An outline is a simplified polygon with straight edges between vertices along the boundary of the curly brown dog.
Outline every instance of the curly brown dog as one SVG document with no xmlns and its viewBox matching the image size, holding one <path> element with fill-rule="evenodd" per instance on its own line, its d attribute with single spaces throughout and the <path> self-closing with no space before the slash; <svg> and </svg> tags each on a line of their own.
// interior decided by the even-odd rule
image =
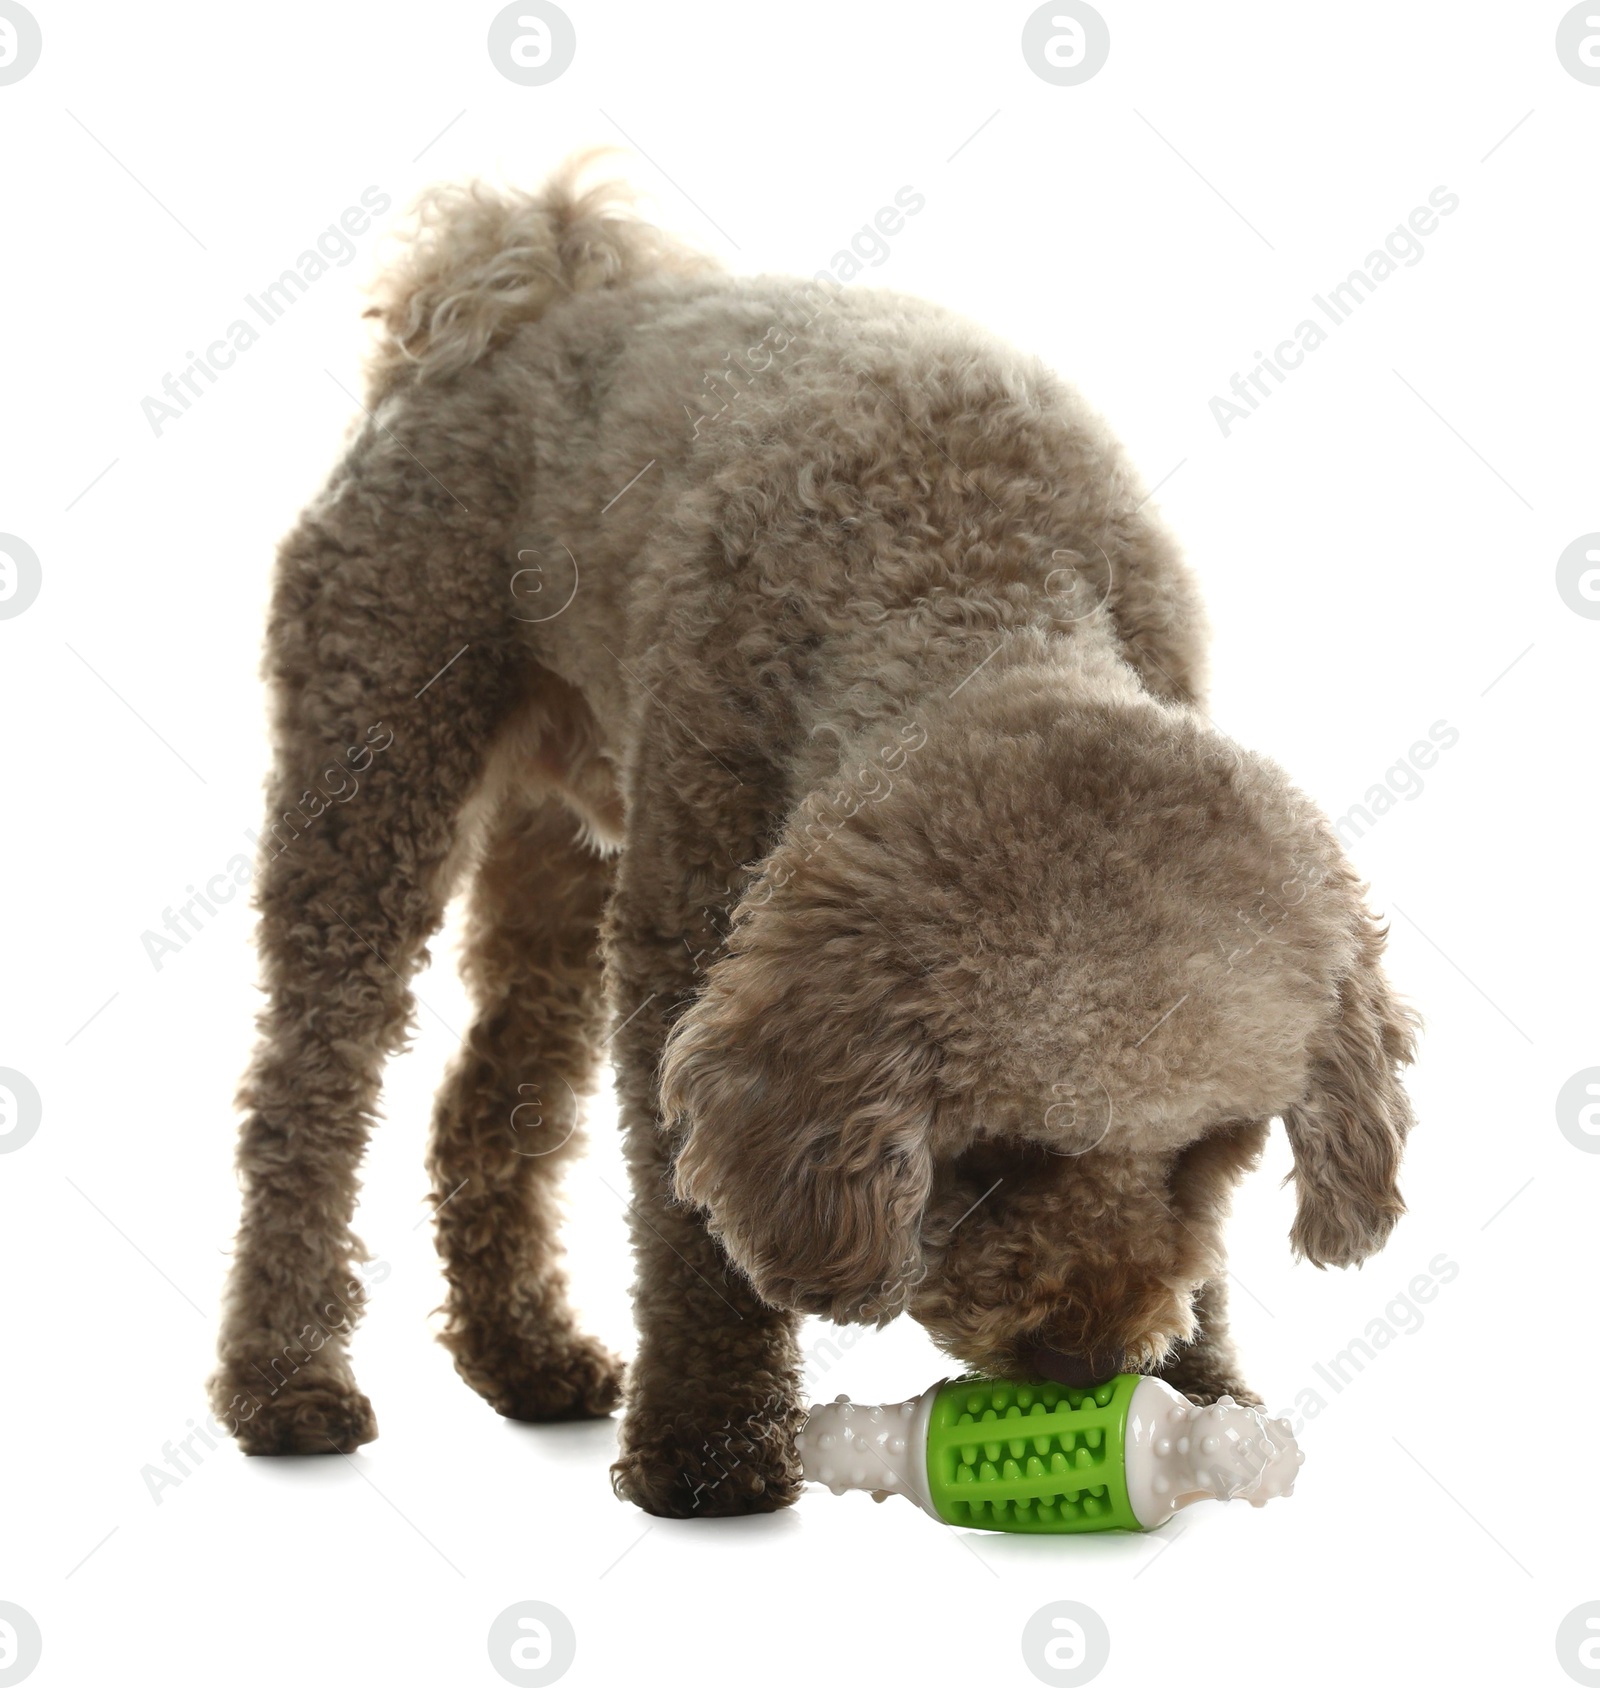
<svg viewBox="0 0 1600 1688">
<path fill-rule="evenodd" d="M 413 978 L 455 886 L 467 881 L 476 1021 L 439 1098 L 430 1160 L 456 1367 L 501 1414 L 533 1421 L 609 1413 L 623 1367 L 574 1323 L 559 1262 L 556 1180 L 601 1060 L 615 1061 L 631 1166 L 638 1329 L 615 1487 L 650 1512 L 700 1516 L 774 1509 L 797 1494 L 798 1315 L 881 1322 L 906 1309 L 963 1365 L 1078 1382 L 1141 1367 L 1206 1400 L 1225 1390 L 1251 1402 L 1228 1336 L 1222 1233 L 1232 1189 L 1281 1115 L 1294 1151 L 1295 1249 L 1317 1264 L 1349 1265 L 1381 1247 L 1403 1207 L 1395 1177 L 1411 1115 L 1398 1080 L 1414 1031 L 1379 970 L 1381 936 L 1327 822 L 1274 765 L 1231 744 L 1202 713 L 1204 620 L 1190 576 L 1104 425 L 1047 369 L 939 309 L 885 292 L 719 273 L 566 172 L 538 196 L 459 188 L 425 201 L 409 248 L 382 280 L 365 424 L 280 551 L 267 648 L 277 747 L 257 891 L 268 1003 L 243 1097 L 243 1214 L 212 1390 L 215 1409 L 251 1453 L 349 1450 L 377 1433 L 346 1356 L 364 1254 L 349 1227 L 384 1058 L 404 1040 Z"/>
</svg>

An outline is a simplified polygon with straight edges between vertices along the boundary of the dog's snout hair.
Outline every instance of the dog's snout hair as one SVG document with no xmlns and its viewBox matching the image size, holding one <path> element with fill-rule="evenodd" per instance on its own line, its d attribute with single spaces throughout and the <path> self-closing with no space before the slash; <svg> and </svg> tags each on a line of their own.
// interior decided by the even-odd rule
<svg viewBox="0 0 1600 1688">
<path fill-rule="evenodd" d="M 1116 1376 L 1126 1368 L 1126 1357 L 1118 1350 L 1098 1350 L 1088 1354 L 1069 1353 L 1041 1343 L 1022 1349 L 1018 1358 L 1025 1373 L 1048 1379 L 1076 1389 L 1089 1389 Z"/>
</svg>

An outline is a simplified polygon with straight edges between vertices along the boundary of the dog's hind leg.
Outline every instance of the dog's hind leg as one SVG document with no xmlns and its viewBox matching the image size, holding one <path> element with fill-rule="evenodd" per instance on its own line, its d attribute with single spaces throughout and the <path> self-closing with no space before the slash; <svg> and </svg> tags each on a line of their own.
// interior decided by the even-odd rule
<svg viewBox="0 0 1600 1688">
<path fill-rule="evenodd" d="M 622 1367 L 616 1358 L 575 1326 L 560 1265 L 558 1183 L 562 1165 L 580 1149 L 580 1099 L 592 1082 L 601 1051 L 605 1013 L 599 934 L 612 865 L 584 843 L 575 817 L 557 801 L 532 805 L 510 794 L 493 821 L 471 894 L 464 966 L 479 1013 L 438 1100 L 431 1153 L 438 1245 L 450 1287 L 443 1340 L 463 1378 L 505 1417 L 538 1421 L 604 1415 L 618 1400 Z"/>
<path fill-rule="evenodd" d="M 505 538 L 515 519 L 515 478 L 497 450 L 512 451 L 510 427 L 486 449 L 482 430 L 450 429 L 449 398 L 428 406 L 386 407 L 390 427 L 371 422 L 281 550 L 266 651 L 276 713 L 276 755 L 256 883 L 265 1003 L 256 1055 L 240 1091 L 244 1118 L 237 1157 L 244 1206 L 228 1283 L 211 1398 L 217 1416 L 249 1453 L 345 1452 L 376 1435 L 371 1408 L 351 1374 L 346 1345 L 363 1300 L 357 1269 L 365 1254 L 349 1228 L 384 1059 L 403 1042 L 413 1003 L 409 985 L 444 910 L 465 808 L 526 667 L 505 612 Z"/>
</svg>

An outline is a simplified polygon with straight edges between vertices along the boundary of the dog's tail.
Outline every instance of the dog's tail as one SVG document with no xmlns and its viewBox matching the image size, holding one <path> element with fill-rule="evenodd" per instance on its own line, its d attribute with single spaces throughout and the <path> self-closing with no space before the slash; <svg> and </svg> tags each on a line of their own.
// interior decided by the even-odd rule
<svg viewBox="0 0 1600 1688">
<path fill-rule="evenodd" d="M 379 334 L 370 372 L 379 382 L 405 364 L 420 368 L 424 375 L 448 375 L 471 364 L 518 326 L 537 320 L 554 302 L 570 293 L 620 285 L 654 272 L 692 273 L 715 269 L 717 265 L 633 214 L 634 190 L 613 180 L 583 189 L 581 179 L 596 157 L 610 148 L 572 157 L 537 193 L 476 182 L 431 188 L 414 204 L 398 256 L 379 276 L 367 316 L 378 320 Z"/>
</svg>

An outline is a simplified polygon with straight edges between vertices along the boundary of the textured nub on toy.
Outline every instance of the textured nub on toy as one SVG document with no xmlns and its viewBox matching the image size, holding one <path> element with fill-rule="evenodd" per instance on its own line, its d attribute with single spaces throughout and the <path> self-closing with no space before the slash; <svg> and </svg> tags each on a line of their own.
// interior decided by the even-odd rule
<svg viewBox="0 0 1600 1688">
<path fill-rule="evenodd" d="M 1203 1498 L 1243 1498 L 1256 1506 L 1290 1491 L 1302 1458 L 1286 1420 L 1270 1418 L 1225 1396 L 1207 1408 L 1196 1405 L 1156 1378 L 1125 1375 L 1086 1391 L 1047 1381 L 1008 1381 L 969 1377 L 943 1383 L 914 1399 L 891 1406 L 859 1406 L 845 1399 L 815 1407 L 798 1441 L 804 1476 L 839 1492 L 867 1488 L 879 1499 L 898 1492 L 947 1523 L 1019 1533 L 1059 1533 L 1160 1527 L 1180 1508 Z"/>
</svg>

